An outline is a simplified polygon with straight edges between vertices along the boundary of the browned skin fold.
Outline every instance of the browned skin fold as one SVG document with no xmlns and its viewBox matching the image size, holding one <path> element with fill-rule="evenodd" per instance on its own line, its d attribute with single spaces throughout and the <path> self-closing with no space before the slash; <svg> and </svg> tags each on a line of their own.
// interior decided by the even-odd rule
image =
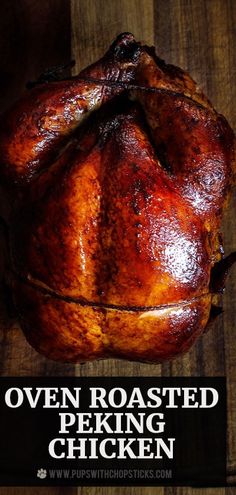
<svg viewBox="0 0 236 495">
<path fill-rule="evenodd" d="M 110 87 L 106 85 L 97 85 L 92 82 L 85 82 L 84 78 L 98 77 L 107 81 L 132 81 L 139 56 L 139 48 L 132 35 L 123 36 L 121 35 L 102 59 L 84 70 L 76 77 L 71 79 L 38 86 L 25 94 L 1 119 L 0 146 L 1 168 L 4 175 L 9 179 L 23 184 L 28 181 L 54 157 L 66 140 L 89 113 L 97 109 L 116 95 L 124 90 L 120 86 Z"/>
<path fill-rule="evenodd" d="M 136 43 L 132 35 L 125 33 L 117 39 L 103 58 L 70 80 L 40 85 L 22 98 L 2 119 L 0 137 L 0 172 L 8 188 L 13 188 L 14 202 L 9 224 L 12 269 L 11 286 L 22 327 L 30 343 L 41 352 L 52 359 L 75 362 L 114 356 L 134 360 L 159 362 L 187 351 L 206 326 L 210 313 L 213 296 L 209 289 L 212 269 L 222 256 L 222 245 L 219 235 L 220 220 L 234 176 L 234 135 L 224 118 L 217 114 L 190 76 L 178 68 L 167 65 L 155 56 L 153 50 Z"/>
</svg>

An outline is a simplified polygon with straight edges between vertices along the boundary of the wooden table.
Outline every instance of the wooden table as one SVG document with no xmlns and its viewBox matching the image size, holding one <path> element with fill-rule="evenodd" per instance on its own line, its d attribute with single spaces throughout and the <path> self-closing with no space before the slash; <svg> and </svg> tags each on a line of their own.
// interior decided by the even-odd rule
<svg viewBox="0 0 236 495">
<path fill-rule="evenodd" d="M 235 74 L 235 52 L 236 0 L 230 0 L 20 0 L 0 0 L 0 45 L 1 66 L 0 83 L 1 87 L 0 102 L 2 110 L 22 92 L 27 81 L 35 79 L 47 67 L 68 62 L 74 57 L 76 61 L 76 71 L 101 56 L 115 36 L 122 31 L 132 31 L 137 39 L 156 46 L 159 56 L 188 70 L 204 89 L 218 110 L 226 116 L 236 130 L 236 114 L 233 108 L 236 97 Z M 2 295 L 0 324 L 1 352 L 0 368 L 2 376 L 43 375 L 69 375 L 86 376 L 90 375 L 183 376 L 227 376 L 228 397 L 228 482 L 235 485 L 236 473 L 236 266 L 228 278 L 226 293 L 223 298 L 224 312 L 211 329 L 187 355 L 172 362 L 159 366 L 131 363 L 113 360 L 74 366 L 55 363 L 40 356 L 27 344 L 16 322 L 7 315 Z M 236 493 L 235 488 L 204 489 L 178 488 L 85 488 L 0 488 L 0 495 L 37 495 L 43 493 L 47 495 L 122 495 L 187 495 L 200 494 L 219 495 Z M 229 210 L 225 216 L 223 228 L 226 253 L 236 249 L 236 200 L 233 196 Z"/>
</svg>

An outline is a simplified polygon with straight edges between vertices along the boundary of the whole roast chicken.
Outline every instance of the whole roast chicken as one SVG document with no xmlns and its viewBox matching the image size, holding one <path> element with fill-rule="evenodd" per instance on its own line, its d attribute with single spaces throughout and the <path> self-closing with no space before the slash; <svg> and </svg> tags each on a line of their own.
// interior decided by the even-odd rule
<svg viewBox="0 0 236 495">
<path fill-rule="evenodd" d="M 218 114 L 188 74 L 158 58 L 154 50 L 135 41 L 133 35 L 125 33 L 117 38 L 103 58 L 70 79 L 36 84 L 2 117 L 0 135 L 0 176 L 10 207 L 10 214 L 4 216 L 8 226 L 11 266 L 7 276 L 13 295 L 14 303 L 26 338 L 35 349 L 52 359 L 75 362 L 111 357 L 157 363 L 187 351 L 206 326 L 214 313 L 216 295 L 222 283 L 222 274 L 232 261 L 223 260 L 223 251 L 219 230 L 222 213 L 234 176 L 234 135 L 224 117 Z"/>
</svg>

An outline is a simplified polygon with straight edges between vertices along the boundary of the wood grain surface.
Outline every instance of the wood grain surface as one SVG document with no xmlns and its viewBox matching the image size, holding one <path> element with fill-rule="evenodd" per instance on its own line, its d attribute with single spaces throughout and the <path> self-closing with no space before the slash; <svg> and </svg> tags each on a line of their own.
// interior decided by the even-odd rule
<svg viewBox="0 0 236 495">
<path fill-rule="evenodd" d="M 236 130 L 236 114 L 233 106 L 236 99 L 235 72 L 236 68 L 235 51 L 236 2 L 232 0 L 22 0 L 1 0 L 0 5 L 0 51 L 1 63 L 0 84 L 1 90 L 0 99 L 1 111 L 22 92 L 27 81 L 36 79 L 41 72 L 51 66 L 68 62 L 74 58 L 76 62 L 75 72 L 101 56 L 115 36 L 123 31 L 132 31 L 136 38 L 155 45 L 160 57 L 189 71 L 206 92 L 219 112 L 223 113 Z M 231 271 L 223 298 L 224 312 L 207 334 L 203 336 L 189 353 L 173 362 L 158 366 L 111 360 L 74 366 L 55 363 L 40 356 L 27 344 L 14 318 L 9 316 L 6 308 L 3 287 L 1 291 L 0 324 L 1 328 L 0 367 L 2 376 L 38 375 L 116 376 L 226 376 L 228 396 L 228 483 L 233 486 L 212 489 L 200 488 L 117 488 L 0 488 L 0 495 L 98 495 L 236 495 L 236 328 L 236 266 Z M 225 215 L 223 227 L 226 254 L 236 249 L 236 198 L 234 193 L 229 209 Z M 4 265 L 4 244 L 2 240 L 2 256 L 0 267 Z"/>
</svg>

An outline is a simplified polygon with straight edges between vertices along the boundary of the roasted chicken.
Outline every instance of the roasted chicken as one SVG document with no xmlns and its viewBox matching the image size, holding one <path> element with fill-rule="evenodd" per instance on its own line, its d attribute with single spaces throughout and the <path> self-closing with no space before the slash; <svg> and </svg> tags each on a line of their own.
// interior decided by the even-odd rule
<svg viewBox="0 0 236 495">
<path fill-rule="evenodd" d="M 125 33 L 117 38 L 103 58 L 71 79 L 37 85 L 29 91 L 2 117 L 0 133 L 0 176 L 11 207 L 6 219 L 8 225 L 11 266 L 7 276 L 22 327 L 29 342 L 40 352 L 52 359 L 77 362 L 101 358 L 116 357 L 157 363 L 188 350 L 207 325 L 217 298 L 223 251 L 219 230 L 222 213 L 234 178 L 234 135 L 224 117 L 218 114 L 188 74 L 158 58 L 153 49 L 137 43 L 131 34 Z"/>
</svg>

